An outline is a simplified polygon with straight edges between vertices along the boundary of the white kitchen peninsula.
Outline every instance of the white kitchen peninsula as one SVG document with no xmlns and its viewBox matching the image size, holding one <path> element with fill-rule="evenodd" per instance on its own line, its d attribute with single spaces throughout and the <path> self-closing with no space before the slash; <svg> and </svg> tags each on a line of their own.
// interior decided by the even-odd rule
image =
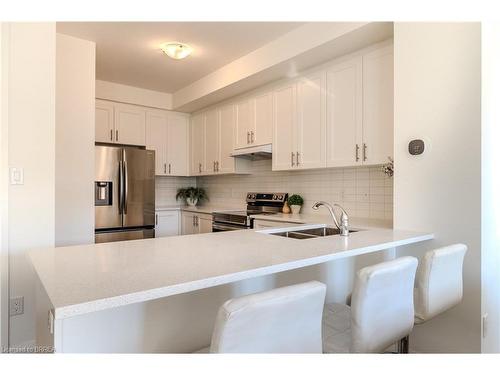
<svg viewBox="0 0 500 375">
<path fill-rule="evenodd" d="M 303 240 L 275 236 L 254 230 L 246 230 L 77 246 L 53 248 L 31 251 L 30 256 L 37 275 L 37 345 L 54 345 L 56 352 L 91 351 L 96 352 L 124 352 L 191 351 L 203 346 L 210 333 L 210 322 L 223 299 L 205 288 L 217 289 L 239 281 L 378 251 L 432 239 L 433 234 L 387 229 L 373 229 L 351 233 L 349 237 L 333 236 Z M 169 321 L 168 314 L 171 310 L 185 308 L 185 322 Z M 199 297 L 208 301 L 209 308 L 197 304 L 196 296 L 203 289 L 206 294 Z M 191 299 L 175 306 L 168 301 L 191 294 Z M 53 323 L 47 324 L 47 316 L 54 315 Z M 170 332 L 162 339 L 161 333 L 165 328 Z M 173 337 L 176 341 L 176 346 L 166 342 Z M 195 313 L 206 308 L 206 312 L 197 317 Z M 152 336 L 154 343 L 147 342 Z M 205 321 L 202 328 L 200 319 Z M 196 337 L 188 340 L 187 336 Z"/>
</svg>

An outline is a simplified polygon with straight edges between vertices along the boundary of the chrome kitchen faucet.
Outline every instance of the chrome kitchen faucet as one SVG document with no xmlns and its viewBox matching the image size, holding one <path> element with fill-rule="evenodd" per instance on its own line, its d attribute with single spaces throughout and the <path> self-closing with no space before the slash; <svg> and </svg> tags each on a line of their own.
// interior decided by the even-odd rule
<svg viewBox="0 0 500 375">
<path fill-rule="evenodd" d="M 329 211 L 337 228 L 339 229 L 341 236 L 349 236 L 349 220 L 348 215 L 344 208 L 338 204 L 334 204 L 333 206 L 326 202 L 322 201 L 318 201 L 311 207 L 315 210 L 318 210 L 320 206 L 326 206 Z M 333 207 L 338 207 L 342 212 L 340 219 L 340 225 L 335 213 Z"/>
</svg>

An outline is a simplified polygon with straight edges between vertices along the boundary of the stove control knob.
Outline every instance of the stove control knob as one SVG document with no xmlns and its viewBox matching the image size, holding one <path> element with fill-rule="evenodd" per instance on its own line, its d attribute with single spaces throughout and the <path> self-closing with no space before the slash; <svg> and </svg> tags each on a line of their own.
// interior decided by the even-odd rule
<svg viewBox="0 0 500 375">
<path fill-rule="evenodd" d="M 256 194 L 252 194 L 252 199 L 256 199 Z"/>
<path fill-rule="evenodd" d="M 278 198 L 280 200 L 284 199 L 283 198 L 283 195 L 279 195 Z"/>
<path fill-rule="evenodd" d="M 276 198 L 278 197 L 274 194 L 272 198 L 274 200 L 278 199 Z"/>
<path fill-rule="evenodd" d="M 251 199 L 251 194 L 248 194 L 247 197 L 247 199 Z"/>
</svg>

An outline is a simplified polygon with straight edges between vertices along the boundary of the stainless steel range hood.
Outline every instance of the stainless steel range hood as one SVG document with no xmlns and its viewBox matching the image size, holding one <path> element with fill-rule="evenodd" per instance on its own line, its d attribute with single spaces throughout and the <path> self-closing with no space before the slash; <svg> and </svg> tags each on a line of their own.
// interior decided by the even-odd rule
<svg viewBox="0 0 500 375">
<path fill-rule="evenodd" d="M 272 146 L 270 143 L 265 145 L 249 147 L 237 150 L 236 150 L 230 155 L 233 157 L 239 157 L 251 160 L 259 160 L 268 159 L 272 158 Z"/>
</svg>

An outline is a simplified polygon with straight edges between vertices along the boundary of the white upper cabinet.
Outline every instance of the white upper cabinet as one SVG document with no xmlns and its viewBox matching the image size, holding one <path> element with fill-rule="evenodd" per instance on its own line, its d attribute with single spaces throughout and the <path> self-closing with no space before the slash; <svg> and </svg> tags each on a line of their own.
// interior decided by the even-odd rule
<svg viewBox="0 0 500 375">
<path fill-rule="evenodd" d="M 252 99 L 246 99 L 236 104 L 236 127 L 235 144 L 235 148 L 243 148 L 251 146 L 251 140 L 253 135 L 255 140 L 255 135 L 254 102 Z"/>
<path fill-rule="evenodd" d="M 205 114 L 197 114 L 191 118 L 191 175 L 195 176 L 205 174 L 206 169 L 205 168 Z"/>
<path fill-rule="evenodd" d="M 160 111 L 148 110 L 146 114 L 146 148 L 155 151 L 155 175 L 167 175 L 166 155 L 167 149 L 167 136 L 168 116 L 166 112 Z"/>
<path fill-rule="evenodd" d="M 362 57 L 359 56 L 347 61 L 334 65 L 327 70 L 327 93 L 326 97 L 327 105 L 327 167 L 338 167 L 351 166 L 362 163 L 361 156 L 362 136 Z"/>
<path fill-rule="evenodd" d="M 273 96 L 271 91 L 257 95 L 254 99 L 254 112 L 255 110 L 254 119 L 255 119 L 254 132 L 250 137 L 251 144 L 252 146 L 268 144 L 272 143 L 273 129 Z"/>
<path fill-rule="evenodd" d="M 138 106 L 122 104 L 115 104 L 114 121 L 115 119 L 115 142 L 120 144 L 131 145 L 139 145 L 146 146 L 145 137 L 145 109 Z"/>
<path fill-rule="evenodd" d="M 155 174 L 161 176 L 169 175 L 176 176 L 188 176 L 188 144 L 189 124 L 187 115 L 158 110 L 147 110 L 146 115 L 146 148 L 155 151 Z"/>
<path fill-rule="evenodd" d="M 130 105 L 96 99 L 95 127 L 95 138 L 96 142 L 113 143 L 127 145 L 146 146 L 146 109 L 140 106 Z"/>
<path fill-rule="evenodd" d="M 187 115 L 175 113 L 169 113 L 168 116 L 167 131 L 166 164 L 165 170 L 168 175 L 177 176 L 188 176 L 189 174 L 188 162 L 189 158 L 189 116 Z"/>
<path fill-rule="evenodd" d="M 205 113 L 205 152 L 206 174 L 216 173 L 217 169 L 217 165 L 219 157 L 219 111 L 214 109 L 213 109 Z"/>
<path fill-rule="evenodd" d="M 296 120 L 296 83 L 290 83 L 275 90 L 273 94 L 274 119 L 273 154 L 273 170 L 285 170 L 290 169 L 296 166 L 296 146 L 295 142 Z"/>
<path fill-rule="evenodd" d="M 230 156 L 233 151 L 234 147 L 235 119 L 235 105 L 228 105 L 219 109 L 219 151 L 217 168 L 217 172 L 222 173 L 231 173 L 235 172 L 235 165 L 236 161 L 235 158 Z"/>
<path fill-rule="evenodd" d="M 114 107 L 112 102 L 105 101 L 97 99 L 95 101 L 96 108 L 95 111 L 95 142 L 101 142 L 110 143 L 114 141 Z"/>
<path fill-rule="evenodd" d="M 296 137 L 295 160 L 295 166 L 301 169 L 318 168 L 322 168 L 326 167 L 326 112 L 325 89 L 326 74 L 322 72 L 300 78 L 297 83 L 297 128 L 295 132 Z"/>
<path fill-rule="evenodd" d="M 364 164 L 380 164 L 388 162 L 388 157 L 393 155 L 393 100 L 394 96 L 393 89 L 393 47 L 390 45 L 366 54 L 363 57 L 363 134 L 362 157 Z"/>
</svg>

